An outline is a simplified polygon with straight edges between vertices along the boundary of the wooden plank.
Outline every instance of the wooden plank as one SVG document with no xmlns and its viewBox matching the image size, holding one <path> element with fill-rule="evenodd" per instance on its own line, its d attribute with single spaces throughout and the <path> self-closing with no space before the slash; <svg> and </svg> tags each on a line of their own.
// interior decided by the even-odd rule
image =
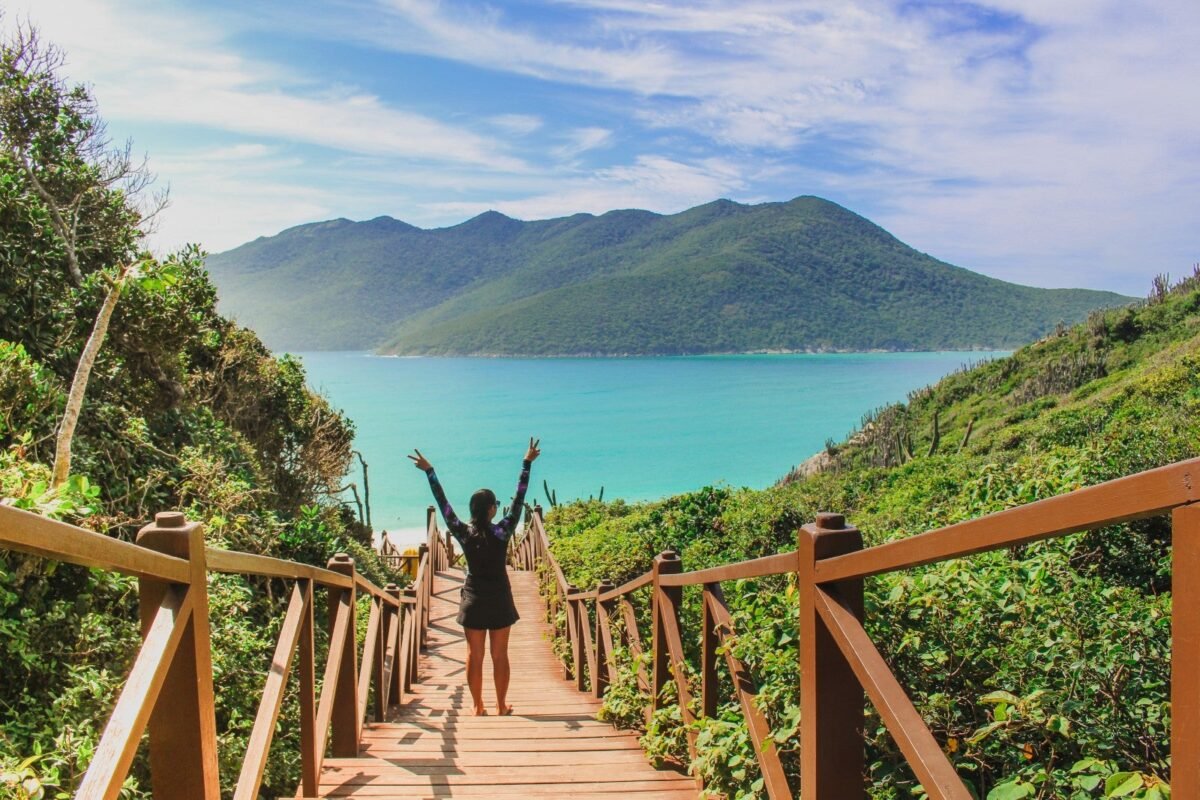
<svg viewBox="0 0 1200 800">
<path fill-rule="evenodd" d="M 855 616 L 824 588 L 816 587 L 815 602 L 817 610 L 881 717 L 927 794 L 935 800 L 972 800 L 970 794 L 877 649 Z"/>
<path fill-rule="evenodd" d="M 159 553 L 137 545 L 5 505 L 0 505 L 0 548 L 17 551 L 61 562 L 118 572 L 136 577 L 185 584 L 190 583 L 190 568 L 187 560 Z"/>
<path fill-rule="evenodd" d="M 518 760 L 510 753 L 483 750 L 477 751 L 455 752 L 451 747 L 441 751 L 410 752 L 402 747 L 389 751 L 371 751 L 381 761 L 371 757 L 348 759 L 326 759 L 326 767 L 368 767 L 376 764 L 413 770 L 452 764 L 461 767 L 513 767 L 515 761 L 521 770 L 541 765 L 570 766 L 581 764 L 644 764 L 648 757 L 639 749 L 612 749 L 592 751 L 534 751 L 523 753 Z"/>
<path fill-rule="evenodd" d="M 637 678 L 642 691 L 651 692 L 651 684 L 644 665 L 641 659 L 643 648 L 641 637 L 637 625 L 636 614 L 629 600 L 625 597 L 620 597 L 619 602 L 625 624 L 623 634 L 623 638 L 629 651 L 637 661 Z"/>
<path fill-rule="evenodd" d="M 696 797 L 695 789 L 654 788 L 647 789 L 616 789 L 608 791 L 594 788 L 583 792 L 572 790 L 570 794 L 571 800 L 619 800 L 623 797 L 642 798 L 657 800 L 682 800 Z M 543 788 L 525 789 L 521 787 L 498 787 L 492 796 L 503 797 L 518 797 L 525 796 L 554 797 L 556 792 L 563 792 L 560 786 L 552 790 Z M 404 800 L 441 800 L 448 796 L 444 788 L 440 787 L 436 790 L 424 791 L 415 788 L 412 793 L 406 791 Z M 482 797 L 490 796 L 474 787 L 460 787 L 453 792 L 453 796 Z M 351 792 L 347 796 L 354 797 L 357 793 Z"/>
<path fill-rule="evenodd" d="M 376 649 L 379 643 L 380 636 L 381 612 L 381 604 L 377 599 L 372 598 L 359 669 L 357 692 L 357 701 L 358 717 L 361 721 L 366 716 L 371 682 L 376 673 L 372 666 L 376 659 Z M 378 691 L 382 691 L 382 686 L 378 686 Z"/>
<path fill-rule="evenodd" d="M 410 755 L 418 753 L 442 753 L 448 755 L 477 752 L 518 753 L 538 752 L 543 753 L 564 751 L 575 752 L 621 751 L 643 753 L 637 738 L 633 734 L 626 738 L 588 739 L 569 737 L 541 740 L 517 740 L 495 739 L 491 741 L 478 739 L 455 741 L 450 746 L 444 738 L 430 737 L 423 739 L 408 737 L 408 732 L 387 740 L 365 740 L 362 754 L 391 758 L 400 755 Z"/>
<path fill-rule="evenodd" d="M 675 587 L 753 578 L 792 572 L 795 568 L 796 555 L 793 551 L 701 570 L 660 576 L 658 585 Z"/>
<path fill-rule="evenodd" d="M 1200 459 L 1192 459 L 1079 490 L 845 555 L 823 560 L 816 565 L 815 575 L 817 582 L 826 583 L 854 577 L 863 577 L 1030 542 L 1048 537 L 1104 527 L 1121 522 L 1158 515 L 1200 499 L 1194 486 L 1200 481 Z"/>
<path fill-rule="evenodd" d="M 327 744 L 336 690 L 347 638 L 346 633 L 350 625 L 352 606 L 351 596 L 348 592 L 340 591 L 340 597 L 336 608 L 333 629 L 330 640 L 320 699 L 316 716 L 315 735 L 315 749 L 317 769 L 319 773 Z"/>
<path fill-rule="evenodd" d="M 399 601 L 381 588 L 376 585 L 369 579 L 361 573 L 356 572 L 354 578 L 355 586 L 366 593 L 390 606 L 395 607 L 399 605 Z"/>
<path fill-rule="evenodd" d="M 311 580 L 320 585 L 349 589 L 353 585 L 350 577 L 332 571 L 306 564 L 254 554 L 209 547 L 205 547 L 209 570 L 221 573 L 255 575 L 295 580 L 300 579 Z"/>
<path fill-rule="evenodd" d="M 1171 748 L 1172 758 L 1171 787 L 1175 796 L 1183 798 L 1200 796 L 1200 506 L 1189 506 L 1175 510 L 1172 521 L 1172 580 L 1171 727 Z"/>
<path fill-rule="evenodd" d="M 615 599 L 650 584 L 653 580 L 653 576 L 652 572 L 647 572 L 613 589 L 598 594 L 598 600 L 605 601 Z"/>
<path fill-rule="evenodd" d="M 308 593 L 298 582 L 293 588 L 249 741 L 234 796 L 235 800 L 252 800 L 257 797 L 283 698 L 283 694 L 310 600 Z"/>
<path fill-rule="evenodd" d="M 578 616 L 577 621 L 577 631 L 580 637 L 582 662 L 581 667 L 586 665 L 588 677 L 593 684 L 596 680 L 596 666 L 597 654 L 592 634 L 592 625 L 585 602 L 581 600 L 577 602 L 576 608 Z M 584 683 L 581 669 L 577 685 L 581 692 L 586 688 Z"/>
<path fill-rule="evenodd" d="M 317 754 L 317 732 L 315 682 L 314 614 L 315 606 L 315 584 L 310 581 L 301 581 L 308 600 L 303 616 L 299 642 L 298 690 L 299 695 L 301 763 L 301 792 L 306 795 L 316 794 L 319 777 L 321 754 Z"/>
<path fill-rule="evenodd" d="M 591 785 L 569 786 L 562 784 L 515 784 L 492 786 L 466 786 L 430 781 L 422 786 L 404 787 L 403 796 L 413 792 L 419 793 L 422 789 L 437 790 L 433 796 L 448 796 L 443 792 L 450 791 L 450 796 L 495 797 L 553 797 L 560 798 L 568 791 L 573 795 L 575 789 L 594 792 L 600 790 L 611 791 L 610 797 L 633 792 L 640 793 L 652 793 L 656 799 L 663 791 L 680 789 L 693 783 L 688 779 L 676 779 L 672 781 L 625 781 Z M 397 797 L 397 787 L 385 785 L 347 785 L 323 787 L 322 794 L 329 797 Z M 690 796 L 694 798 L 696 794 L 694 787 Z"/>
<path fill-rule="evenodd" d="M 544 766 L 534 770 L 524 770 L 517 766 L 505 767 L 480 768 L 466 772 L 453 765 L 446 765 L 417 775 L 410 771 L 391 768 L 387 762 L 378 762 L 374 769 L 365 765 L 326 769 L 323 778 L 323 785 L 361 785 L 406 787 L 415 786 L 500 786 L 508 784 L 532 785 L 543 784 L 576 785 L 626 783 L 629 777 L 620 775 L 605 765 Z M 681 776 L 676 772 L 651 770 L 638 776 L 638 781 L 651 781 L 662 784 L 680 781 Z"/>
<path fill-rule="evenodd" d="M 679 800 L 696 797 L 696 792 L 692 789 L 656 788 L 649 789 L 621 789 L 608 791 L 593 789 L 584 792 L 572 791 L 570 795 L 571 800 L 619 800 L 623 797 L 642 798 L 657 800 Z M 427 791 L 414 789 L 412 793 L 406 791 L 404 800 L 441 800 L 448 796 L 483 797 L 490 796 L 474 787 L 461 787 L 455 790 L 452 795 L 447 795 L 446 790 L 441 787 Z M 498 787 L 492 796 L 509 798 L 525 796 L 552 797 L 563 789 L 537 789 L 527 790 L 520 787 Z M 346 796 L 352 797 L 357 795 L 352 792 Z"/>
<path fill-rule="evenodd" d="M 171 586 L 166 592 L 159 610 L 152 621 L 90 764 L 75 797 L 85 800 L 110 800 L 118 796 L 176 651 L 184 634 L 192 612 L 193 596 L 186 589 Z"/>
<path fill-rule="evenodd" d="M 773 800 L 781 800 L 792 796 L 769 723 L 757 703 L 758 687 L 744 663 L 734 655 L 728 645 L 728 639 L 734 634 L 732 621 L 719 584 L 711 584 L 704 596 L 716 635 L 721 645 L 725 645 L 724 656 L 752 742 L 769 797 Z"/>
</svg>

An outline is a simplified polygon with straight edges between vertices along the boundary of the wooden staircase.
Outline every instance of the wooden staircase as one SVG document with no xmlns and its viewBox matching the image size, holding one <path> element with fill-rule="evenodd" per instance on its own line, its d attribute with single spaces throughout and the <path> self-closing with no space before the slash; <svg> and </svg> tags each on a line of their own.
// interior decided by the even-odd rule
<svg viewBox="0 0 1200 800">
<path fill-rule="evenodd" d="M 509 649 L 513 675 L 508 697 L 515 715 L 475 717 L 465 680 L 466 644 L 455 618 L 464 573 L 454 568 L 435 574 L 427 644 L 412 692 L 384 723 L 367 724 L 362 733 L 361 758 L 326 758 L 320 781 L 321 797 L 443 798 L 448 797 L 568 797 L 572 800 L 597 800 L 629 795 L 635 798 L 696 798 L 696 781 L 678 772 L 649 766 L 636 736 L 595 720 L 600 701 L 576 690 L 574 682 L 563 679 L 563 669 L 551 651 L 544 607 L 537 593 L 535 574 L 523 571 L 509 573 L 521 620 L 512 630 Z M 496 706 L 490 663 L 485 660 L 484 695 L 489 711 Z"/>
</svg>

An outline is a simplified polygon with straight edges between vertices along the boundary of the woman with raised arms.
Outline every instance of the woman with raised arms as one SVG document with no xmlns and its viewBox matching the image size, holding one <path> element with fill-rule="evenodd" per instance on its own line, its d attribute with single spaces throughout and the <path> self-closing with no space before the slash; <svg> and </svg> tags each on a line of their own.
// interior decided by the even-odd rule
<svg viewBox="0 0 1200 800">
<path fill-rule="evenodd" d="M 486 646 L 490 642 L 498 715 L 512 714 L 506 698 L 511 673 L 508 657 L 509 629 L 518 619 L 506 568 L 507 544 L 520 518 L 528 485 L 531 464 L 540 454 L 539 441 L 531 437 L 523 462 L 516 493 L 509 514 L 497 523 L 492 523 L 498 511 L 495 493 L 488 489 L 480 489 L 470 497 L 470 523 L 465 523 L 456 516 L 430 462 L 417 450 L 407 457 L 426 474 L 437 505 L 449 530 L 459 544 L 467 563 L 467 572 L 461 595 L 458 623 L 463 626 L 468 648 L 467 680 L 476 715 L 486 715 L 482 694 L 483 660 Z"/>
</svg>

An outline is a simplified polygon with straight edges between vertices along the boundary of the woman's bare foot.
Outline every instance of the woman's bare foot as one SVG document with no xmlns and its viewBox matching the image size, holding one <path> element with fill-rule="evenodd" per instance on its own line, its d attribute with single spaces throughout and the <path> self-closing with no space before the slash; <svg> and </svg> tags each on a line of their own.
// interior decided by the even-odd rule
<svg viewBox="0 0 1200 800">
<path fill-rule="evenodd" d="M 498 715 L 504 716 L 508 715 L 512 715 L 513 711 L 512 706 L 504 706 L 502 707 L 498 707 L 497 711 Z"/>
<path fill-rule="evenodd" d="M 475 716 L 486 716 L 487 714 L 486 708 L 482 706 L 477 706 L 475 709 Z"/>
</svg>

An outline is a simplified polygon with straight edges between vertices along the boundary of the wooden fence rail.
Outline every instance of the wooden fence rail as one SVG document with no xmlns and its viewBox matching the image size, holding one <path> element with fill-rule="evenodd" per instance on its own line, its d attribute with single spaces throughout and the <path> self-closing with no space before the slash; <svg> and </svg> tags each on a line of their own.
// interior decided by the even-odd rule
<svg viewBox="0 0 1200 800">
<path fill-rule="evenodd" d="M 301 753 L 300 795 L 315 796 L 325 755 L 357 757 L 366 715 L 382 722 L 389 708 L 403 703 L 416 678 L 419 650 L 426 639 L 434 572 L 447 567 L 450 556 L 432 513 L 428 515 L 426 543 L 421 545 L 415 579 L 409 587 L 379 587 L 355 570 L 354 560 L 344 554 L 335 555 L 325 568 L 257 555 L 205 547 L 202 527 L 177 512 L 162 512 L 129 543 L 0 504 L 0 547 L 49 559 L 126 574 L 139 578 L 139 608 L 143 642 L 76 796 L 88 800 L 117 797 L 147 727 L 152 788 L 155 796 L 215 800 L 220 796 L 207 582 L 208 573 L 244 574 L 291 581 L 290 595 L 234 795 L 237 800 L 257 797 L 293 662 L 298 662 Z M 326 593 L 330 638 L 319 699 L 316 695 L 314 612 L 318 588 Z M 369 617 L 361 647 L 357 638 L 357 600 L 369 597 Z M 373 688 L 375 704 L 367 709 Z"/>
<path fill-rule="evenodd" d="M 874 547 L 864 549 L 861 535 L 841 515 L 825 513 L 799 530 L 795 551 L 687 573 L 675 552 L 659 554 L 650 571 L 615 588 L 607 581 L 585 592 L 569 584 L 550 547 L 539 506 L 527 514 L 526 534 L 512 551 L 516 568 L 539 570 L 555 631 L 570 642 L 563 675 L 601 697 L 615 668 L 611 653 L 619 643 L 641 660 L 645 650 L 633 605 L 634 593 L 649 586 L 651 600 L 650 675 L 639 669 L 638 682 L 651 696 L 651 711 L 668 703 L 664 689 L 672 681 L 684 723 L 692 723 L 695 688 L 688 683 L 679 618 L 680 593 L 685 585 L 702 588 L 702 615 L 699 714 L 713 717 L 719 704 L 717 674 L 718 648 L 735 633 L 720 587 L 723 581 L 794 573 L 799 606 L 800 773 L 805 800 L 864 799 L 864 711 L 868 697 L 928 795 L 936 800 L 969 800 L 971 794 L 864 628 L 863 581 L 866 577 L 1158 515 L 1172 516 L 1171 788 L 1175 797 L 1200 799 L 1200 510 L 1199 506 L 1200 458 L 1181 462 Z M 770 798 L 792 796 L 766 720 L 754 702 L 757 690 L 752 674 L 726 650 L 724 656 Z M 622 618 L 621 639 L 613 641 L 612 617 Z"/>
</svg>

